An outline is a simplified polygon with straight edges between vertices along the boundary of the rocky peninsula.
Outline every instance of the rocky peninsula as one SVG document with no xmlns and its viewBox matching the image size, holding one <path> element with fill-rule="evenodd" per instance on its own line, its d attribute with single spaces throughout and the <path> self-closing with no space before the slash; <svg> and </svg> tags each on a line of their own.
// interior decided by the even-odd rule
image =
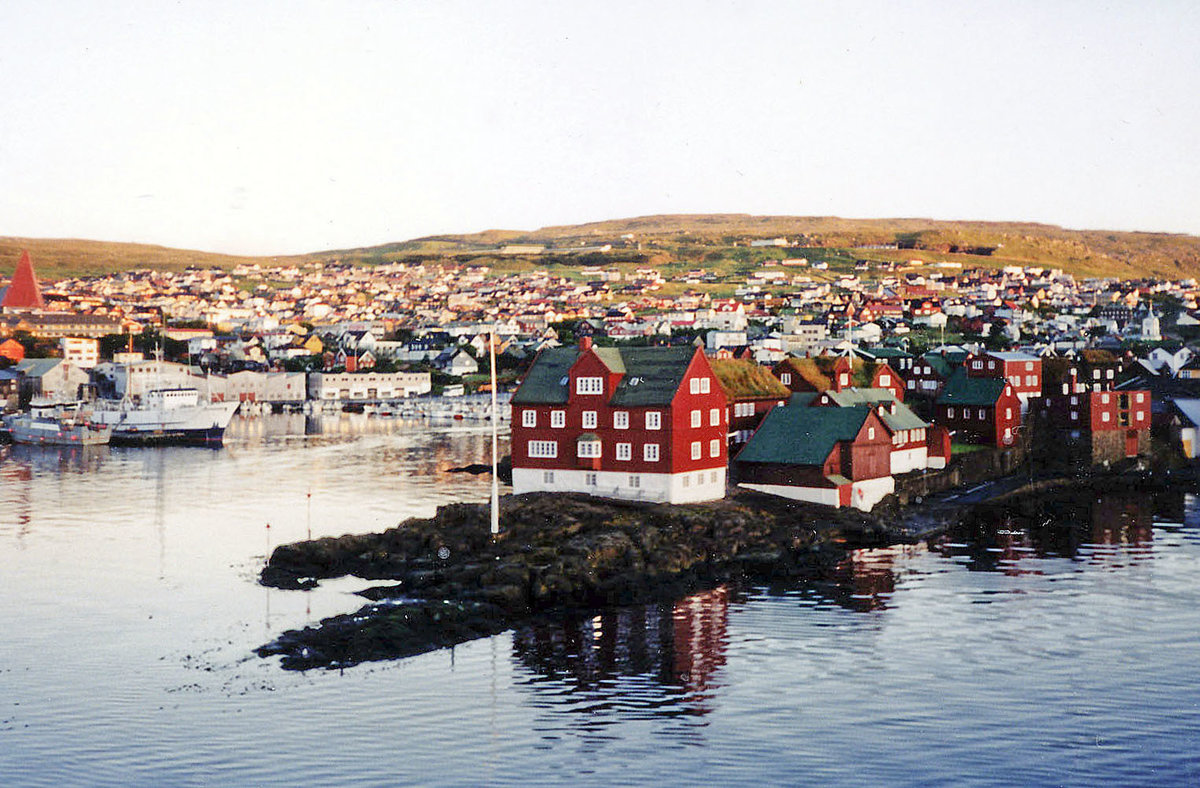
<svg viewBox="0 0 1200 788">
<path fill-rule="evenodd" d="M 968 497 L 952 495 L 905 506 L 892 499 L 869 513 L 800 503 L 738 491 L 725 500 L 693 505 L 643 504 L 564 494 L 509 495 L 501 499 L 501 534 L 491 537 L 486 504 L 443 505 L 432 518 L 413 518 L 381 533 L 324 538 L 276 547 L 260 579 L 265 586 L 296 589 L 314 587 L 320 580 L 351 575 L 380 583 L 360 593 L 372 602 L 353 613 L 324 619 L 319 626 L 286 632 L 256 651 L 261 656 L 281 655 L 284 669 L 341 668 L 367 661 L 409 656 L 507 630 L 529 619 L 672 598 L 724 583 L 791 584 L 836 563 L 852 548 L 916 541 L 970 517 L 973 507 L 1004 502 L 1020 509 L 1035 506 L 1047 495 L 1084 495 L 1117 488 L 1145 490 L 1163 485 L 1164 479 L 1140 474 L 1106 474 L 1035 479 L 1008 477 Z"/>
</svg>

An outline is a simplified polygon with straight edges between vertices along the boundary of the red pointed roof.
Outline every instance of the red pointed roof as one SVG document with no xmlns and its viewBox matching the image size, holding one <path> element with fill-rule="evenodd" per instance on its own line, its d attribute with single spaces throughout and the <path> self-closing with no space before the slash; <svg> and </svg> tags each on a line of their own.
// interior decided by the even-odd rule
<svg viewBox="0 0 1200 788">
<path fill-rule="evenodd" d="M 0 307 L 35 309 L 43 309 L 45 304 L 39 288 L 28 251 L 24 251 L 19 261 L 11 283 L 5 292 Z"/>
</svg>

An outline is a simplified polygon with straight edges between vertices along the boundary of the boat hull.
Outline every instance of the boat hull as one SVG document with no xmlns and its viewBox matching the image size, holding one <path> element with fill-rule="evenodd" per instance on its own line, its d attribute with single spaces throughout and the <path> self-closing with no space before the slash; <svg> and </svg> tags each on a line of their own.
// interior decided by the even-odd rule
<svg viewBox="0 0 1200 788">
<path fill-rule="evenodd" d="M 43 425 L 31 424 L 18 418 L 9 424 L 8 431 L 11 439 L 14 443 L 30 445 L 52 445 L 63 446 L 104 445 L 110 443 L 112 432 L 111 427 L 65 426 L 51 429 Z"/>
<path fill-rule="evenodd" d="M 149 446 L 176 445 L 220 447 L 223 443 L 224 427 L 215 426 L 207 428 L 186 429 L 182 428 L 119 428 L 113 431 L 111 444 L 121 446 Z"/>
</svg>

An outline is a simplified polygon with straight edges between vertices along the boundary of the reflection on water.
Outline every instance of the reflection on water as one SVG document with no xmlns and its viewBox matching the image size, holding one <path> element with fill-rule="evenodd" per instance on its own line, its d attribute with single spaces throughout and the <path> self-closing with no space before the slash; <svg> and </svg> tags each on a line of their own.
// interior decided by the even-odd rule
<svg viewBox="0 0 1200 788">
<path fill-rule="evenodd" d="M 525 625 L 510 633 L 397 662 L 293 675 L 250 651 L 285 630 L 359 608 L 364 581 L 344 578 L 308 592 L 267 590 L 254 582 L 270 543 L 383 529 L 452 500 L 486 501 L 489 479 L 444 471 L 489 458 L 487 430 L 435 429 L 355 414 L 308 419 L 299 415 L 234 420 L 223 449 L 0 447 L 0 773 L 0 785 L 420 785 L 645 784 L 996 785 L 1200 784 L 1196 633 L 1200 628 L 1200 510 L 1191 496 L 1107 496 L 1006 510 L 994 508 L 931 544 L 856 551 L 793 587 L 714 590 L 670 602 Z"/>
</svg>

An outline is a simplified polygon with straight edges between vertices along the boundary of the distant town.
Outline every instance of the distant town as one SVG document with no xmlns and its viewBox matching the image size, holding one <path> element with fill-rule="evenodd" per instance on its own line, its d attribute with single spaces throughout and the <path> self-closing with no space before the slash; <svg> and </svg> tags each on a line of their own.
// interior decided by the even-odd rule
<svg viewBox="0 0 1200 788">
<path fill-rule="evenodd" d="M 611 243 L 582 249 L 580 266 L 536 265 L 545 248 L 513 245 L 496 251 L 529 261 L 524 271 L 427 258 L 364 266 L 337 263 L 128 272 L 39 283 L 31 256 L 0 262 L 0 275 L 12 277 L 0 291 L 0 400 L 11 413 L 48 400 L 142 400 L 163 387 L 196 388 L 212 401 L 240 402 L 244 409 L 357 409 L 386 415 L 421 399 L 440 402 L 489 391 L 489 349 L 494 349 L 506 419 L 510 418 L 514 491 L 569 490 L 637 500 L 684 502 L 722 498 L 729 484 L 798 500 L 868 509 L 916 475 L 943 474 L 972 454 L 1011 453 L 1074 466 L 1144 463 L 1157 453 L 1188 460 L 1200 453 L 1195 431 L 1200 423 L 1199 284 L 1195 281 L 1079 279 L 1060 270 L 1040 267 L 965 268 L 959 263 L 858 261 L 850 271 L 832 271 L 782 238 L 747 239 L 746 246 L 780 248 L 785 253 L 755 262 L 723 295 L 698 286 L 715 280 L 702 266 L 665 277 L 659 266 L 604 264 Z"/>
</svg>

